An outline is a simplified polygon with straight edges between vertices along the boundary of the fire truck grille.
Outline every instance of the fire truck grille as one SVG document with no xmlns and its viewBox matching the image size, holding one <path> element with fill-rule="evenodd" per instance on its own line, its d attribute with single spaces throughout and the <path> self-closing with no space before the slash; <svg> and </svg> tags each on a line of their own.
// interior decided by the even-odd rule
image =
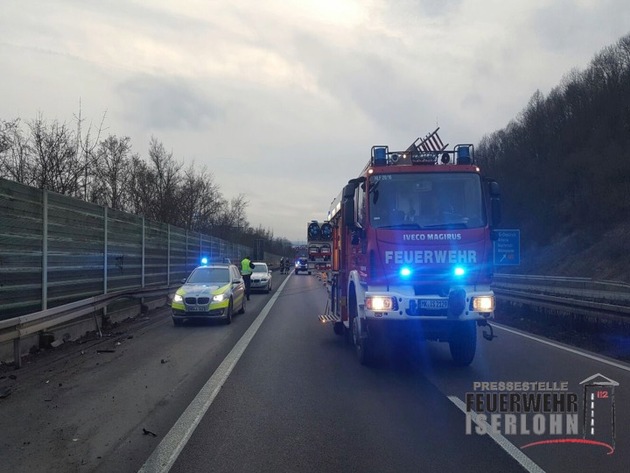
<svg viewBox="0 0 630 473">
<path fill-rule="evenodd" d="M 414 289 L 415 295 L 419 296 L 424 295 L 437 295 L 443 297 L 448 296 L 450 288 L 449 284 L 426 284 L 421 285 L 417 284 L 418 285 L 414 285 Z"/>
</svg>

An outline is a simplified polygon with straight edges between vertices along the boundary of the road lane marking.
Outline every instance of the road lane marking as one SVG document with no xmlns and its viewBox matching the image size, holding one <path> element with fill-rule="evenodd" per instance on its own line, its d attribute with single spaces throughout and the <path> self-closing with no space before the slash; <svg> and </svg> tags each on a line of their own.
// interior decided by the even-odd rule
<svg viewBox="0 0 630 473">
<path fill-rule="evenodd" d="M 630 372 L 630 366 L 622 363 L 606 359 L 594 354 L 589 353 L 581 350 L 569 347 L 544 339 L 515 330 L 506 327 L 492 322 L 493 327 L 539 342 L 553 347 L 567 351 L 574 354 L 618 368 L 622 370 Z"/>
<path fill-rule="evenodd" d="M 494 432 L 491 426 L 483 420 L 480 420 L 477 413 L 473 411 L 467 411 L 464 402 L 456 396 L 447 396 L 450 401 L 454 404 L 466 415 L 470 415 L 473 421 L 478 425 L 484 428 L 487 435 L 493 439 L 500 447 L 520 464 L 527 471 L 531 473 L 545 473 L 543 469 L 541 468 L 519 449 L 502 435 Z"/>
<path fill-rule="evenodd" d="M 247 347 L 262 324 L 291 275 L 289 275 L 284 281 L 253 322 L 186 409 L 139 470 L 139 473 L 165 473 L 169 471 L 221 389 Z"/>
</svg>

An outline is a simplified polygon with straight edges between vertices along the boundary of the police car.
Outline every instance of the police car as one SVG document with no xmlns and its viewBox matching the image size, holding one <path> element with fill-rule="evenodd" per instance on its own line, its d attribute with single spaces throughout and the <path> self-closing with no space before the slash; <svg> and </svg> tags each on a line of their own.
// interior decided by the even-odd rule
<svg viewBox="0 0 630 473">
<path fill-rule="evenodd" d="M 210 264 L 196 267 L 176 292 L 171 304 L 173 324 L 177 326 L 188 320 L 204 320 L 219 319 L 230 325 L 234 312 L 244 313 L 246 308 L 245 288 L 243 279 L 235 264 Z"/>
<path fill-rule="evenodd" d="M 295 265 L 295 275 L 299 274 L 299 272 L 303 271 L 308 273 L 310 276 L 311 272 L 309 268 L 308 258 L 304 257 L 300 257 L 296 260 Z"/>
</svg>

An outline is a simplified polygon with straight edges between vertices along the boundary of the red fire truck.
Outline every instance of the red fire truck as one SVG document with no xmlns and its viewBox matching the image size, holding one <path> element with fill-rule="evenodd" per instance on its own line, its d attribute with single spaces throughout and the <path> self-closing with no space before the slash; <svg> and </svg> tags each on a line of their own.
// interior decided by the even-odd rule
<svg viewBox="0 0 630 473">
<path fill-rule="evenodd" d="M 318 271 L 325 271 L 331 269 L 331 254 L 332 226 L 327 222 L 320 222 L 313 220 L 307 224 L 308 257 L 309 263 L 309 267 Z"/>
<path fill-rule="evenodd" d="M 469 365 L 474 358 L 477 342 L 477 326 L 487 327 L 484 338 L 491 340 L 493 336 L 488 320 L 494 316 L 495 299 L 491 288 L 494 229 L 500 221 L 500 195 L 498 182 L 483 176 L 475 164 L 473 144 L 459 144 L 450 149 L 439 139 L 438 130 L 415 142 L 404 151 L 392 151 L 386 146 L 372 146 L 370 160 L 358 177 L 351 179 L 331 205 L 327 220 L 333 228 L 331 271 L 327 278 L 329 295 L 326 314 L 320 316 L 321 322 L 332 322 L 336 334 L 345 336 L 355 347 L 360 363 L 367 364 L 373 360 L 380 341 L 412 341 L 431 340 L 448 342 L 452 358 L 457 365 Z"/>
</svg>

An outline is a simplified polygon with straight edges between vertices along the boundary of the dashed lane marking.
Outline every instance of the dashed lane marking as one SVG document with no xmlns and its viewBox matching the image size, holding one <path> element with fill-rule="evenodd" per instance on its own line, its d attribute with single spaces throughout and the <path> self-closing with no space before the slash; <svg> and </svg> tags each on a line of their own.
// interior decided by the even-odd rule
<svg viewBox="0 0 630 473">
<path fill-rule="evenodd" d="M 460 409 L 464 414 L 469 415 L 476 424 L 482 426 L 489 437 L 491 437 L 496 443 L 522 466 L 527 471 L 531 473 L 545 473 L 543 470 L 518 448 L 514 445 L 502 435 L 494 432 L 489 424 L 483 420 L 482 421 L 474 411 L 468 412 L 463 401 L 456 396 L 448 396 L 448 399 Z"/>
<path fill-rule="evenodd" d="M 165 473 L 169 471 L 221 389 L 247 347 L 262 324 L 291 276 L 290 274 L 282 283 L 254 321 L 206 383 L 174 425 L 162 440 L 140 469 L 138 473 Z"/>
</svg>

